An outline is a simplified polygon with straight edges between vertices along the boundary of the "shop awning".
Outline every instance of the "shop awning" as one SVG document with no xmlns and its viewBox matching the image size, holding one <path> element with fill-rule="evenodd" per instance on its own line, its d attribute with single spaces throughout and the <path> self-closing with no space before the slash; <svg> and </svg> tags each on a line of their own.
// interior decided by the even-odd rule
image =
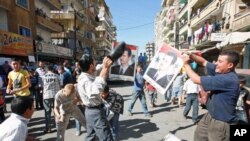
<svg viewBox="0 0 250 141">
<path fill-rule="evenodd" d="M 250 32 L 231 32 L 233 33 L 229 33 L 226 37 L 225 40 L 220 43 L 217 43 L 216 46 L 217 48 L 221 48 L 227 46 L 227 45 L 236 44 L 243 43 L 250 39 Z"/>
</svg>

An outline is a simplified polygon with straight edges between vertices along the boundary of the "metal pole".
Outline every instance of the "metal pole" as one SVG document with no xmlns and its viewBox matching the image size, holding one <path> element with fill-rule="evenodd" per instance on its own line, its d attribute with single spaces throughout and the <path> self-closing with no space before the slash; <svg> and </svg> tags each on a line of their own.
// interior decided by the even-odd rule
<svg viewBox="0 0 250 141">
<path fill-rule="evenodd" d="M 179 21 L 178 17 L 179 11 L 179 1 L 176 1 L 175 12 L 175 18 L 176 16 L 175 23 L 175 47 L 176 49 L 180 49 L 179 46 Z"/>
<path fill-rule="evenodd" d="M 76 11 L 74 8 L 74 56 L 73 54 L 74 60 L 76 60 L 77 54 L 77 48 L 76 44 L 77 40 L 77 33 L 76 22 L 77 14 L 76 16 Z"/>
</svg>

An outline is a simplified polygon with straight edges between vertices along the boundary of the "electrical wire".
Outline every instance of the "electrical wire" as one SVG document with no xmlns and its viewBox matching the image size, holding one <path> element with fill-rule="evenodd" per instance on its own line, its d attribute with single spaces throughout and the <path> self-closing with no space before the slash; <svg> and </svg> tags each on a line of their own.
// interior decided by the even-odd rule
<svg viewBox="0 0 250 141">
<path fill-rule="evenodd" d="M 121 29 L 117 29 L 117 31 L 122 31 L 129 30 L 133 29 L 138 28 L 149 25 L 154 24 L 154 22 L 148 22 L 150 23 L 146 23 L 144 24 L 131 27 Z"/>
</svg>

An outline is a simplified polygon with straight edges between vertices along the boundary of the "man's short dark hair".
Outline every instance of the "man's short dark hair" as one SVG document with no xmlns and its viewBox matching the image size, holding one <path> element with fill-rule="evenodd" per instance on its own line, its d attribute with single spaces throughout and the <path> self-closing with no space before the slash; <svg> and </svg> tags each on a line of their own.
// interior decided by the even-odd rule
<svg viewBox="0 0 250 141">
<path fill-rule="evenodd" d="M 107 84 L 104 88 L 103 92 L 108 93 L 109 91 L 109 86 Z"/>
<path fill-rule="evenodd" d="M 228 61 L 234 64 L 234 67 L 236 67 L 239 62 L 239 54 L 237 52 L 233 51 L 224 51 L 220 53 L 220 55 L 224 55 L 228 56 Z"/>
<path fill-rule="evenodd" d="M 54 67 L 52 65 L 48 65 L 50 66 L 47 66 L 47 70 L 50 71 L 54 72 L 52 71 L 54 71 Z"/>
<path fill-rule="evenodd" d="M 14 98 L 11 102 L 11 108 L 12 112 L 19 115 L 23 115 L 27 109 L 32 109 L 33 104 L 34 100 L 32 97 L 28 96 L 24 96 L 22 97 L 18 97 Z"/>
<path fill-rule="evenodd" d="M 21 60 L 17 58 L 13 58 L 12 61 L 21 63 Z"/>
<path fill-rule="evenodd" d="M 128 48 L 125 48 L 125 50 L 123 50 L 128 52 L 128 53 L 129 58 L 132 54 L 132 51 Z"/>
<path fill-rule="evenodd" d="M 88 54 L 84 54 L 79 61 L 79 65 L 81 69 L 83 72 L 87 72 L 89 69 L 91 64 L 94 64 L 94 60 L 93 60 L 92 56 L 91 56 Z"/>
</svg>

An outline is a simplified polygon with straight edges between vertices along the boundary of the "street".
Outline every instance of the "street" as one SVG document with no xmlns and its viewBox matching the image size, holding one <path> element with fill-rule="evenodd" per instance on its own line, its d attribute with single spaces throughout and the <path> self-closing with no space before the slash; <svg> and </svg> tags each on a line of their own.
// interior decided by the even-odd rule
<svg viewBox="0 0 250 141">
<path fill-rule="evenodd" d="M 194 132 L 196 125 L 193 124 L 190 116 L 192 115 L 192 109 L 189 113 L 189 117 L 187 120 L 182 117 L 182 113 L 184 109 L 184 107 L 179 108 L 178 106 L 175 106 L 170 103 L 166 103 L 162 94 L 158 94 L 157 107 L 153 108 L 148 108 L 154 116 L 151 118 L 145 117 L 141 110 L 141 106 L 139 100 L 137 101 L 133 110 L 133 116 L 128 116 L 127 108 L 130 101 L 130 97 L 132 92 L 132 84 L 120 83 L 115 85 L 111 84 L 111 88 L 115 90 L 123 96 L 125 101 L 124 114 L 120 116 L 120 129 L 119 140 L 140 141 L 157 141 L 161 140 L 170 132 L 176 136 L 183 141 L 192 141 Z M 34 112 L 33 117 L 28 125 L 29 127 L 29 134 L 35 137 L 39 140 L 46 141 L 56 141 L 56 128 L 52 133 L 44 134 L 43 131 L 45 125 L 44 120 L 44 110 L 36 111 Z M 85 134 L 85 130 L 82 126 L 80 137 L 75 135 L 75 123 L 74 119 L 71 119 L 65 135 L 65 141 L 80 141 L 84 140 Z M 207 111 L 200 108 L 199 111 L 199 116 Z M 8 105 L 8 111 L 10 111 L 9 104 Z"/>
</svg>

